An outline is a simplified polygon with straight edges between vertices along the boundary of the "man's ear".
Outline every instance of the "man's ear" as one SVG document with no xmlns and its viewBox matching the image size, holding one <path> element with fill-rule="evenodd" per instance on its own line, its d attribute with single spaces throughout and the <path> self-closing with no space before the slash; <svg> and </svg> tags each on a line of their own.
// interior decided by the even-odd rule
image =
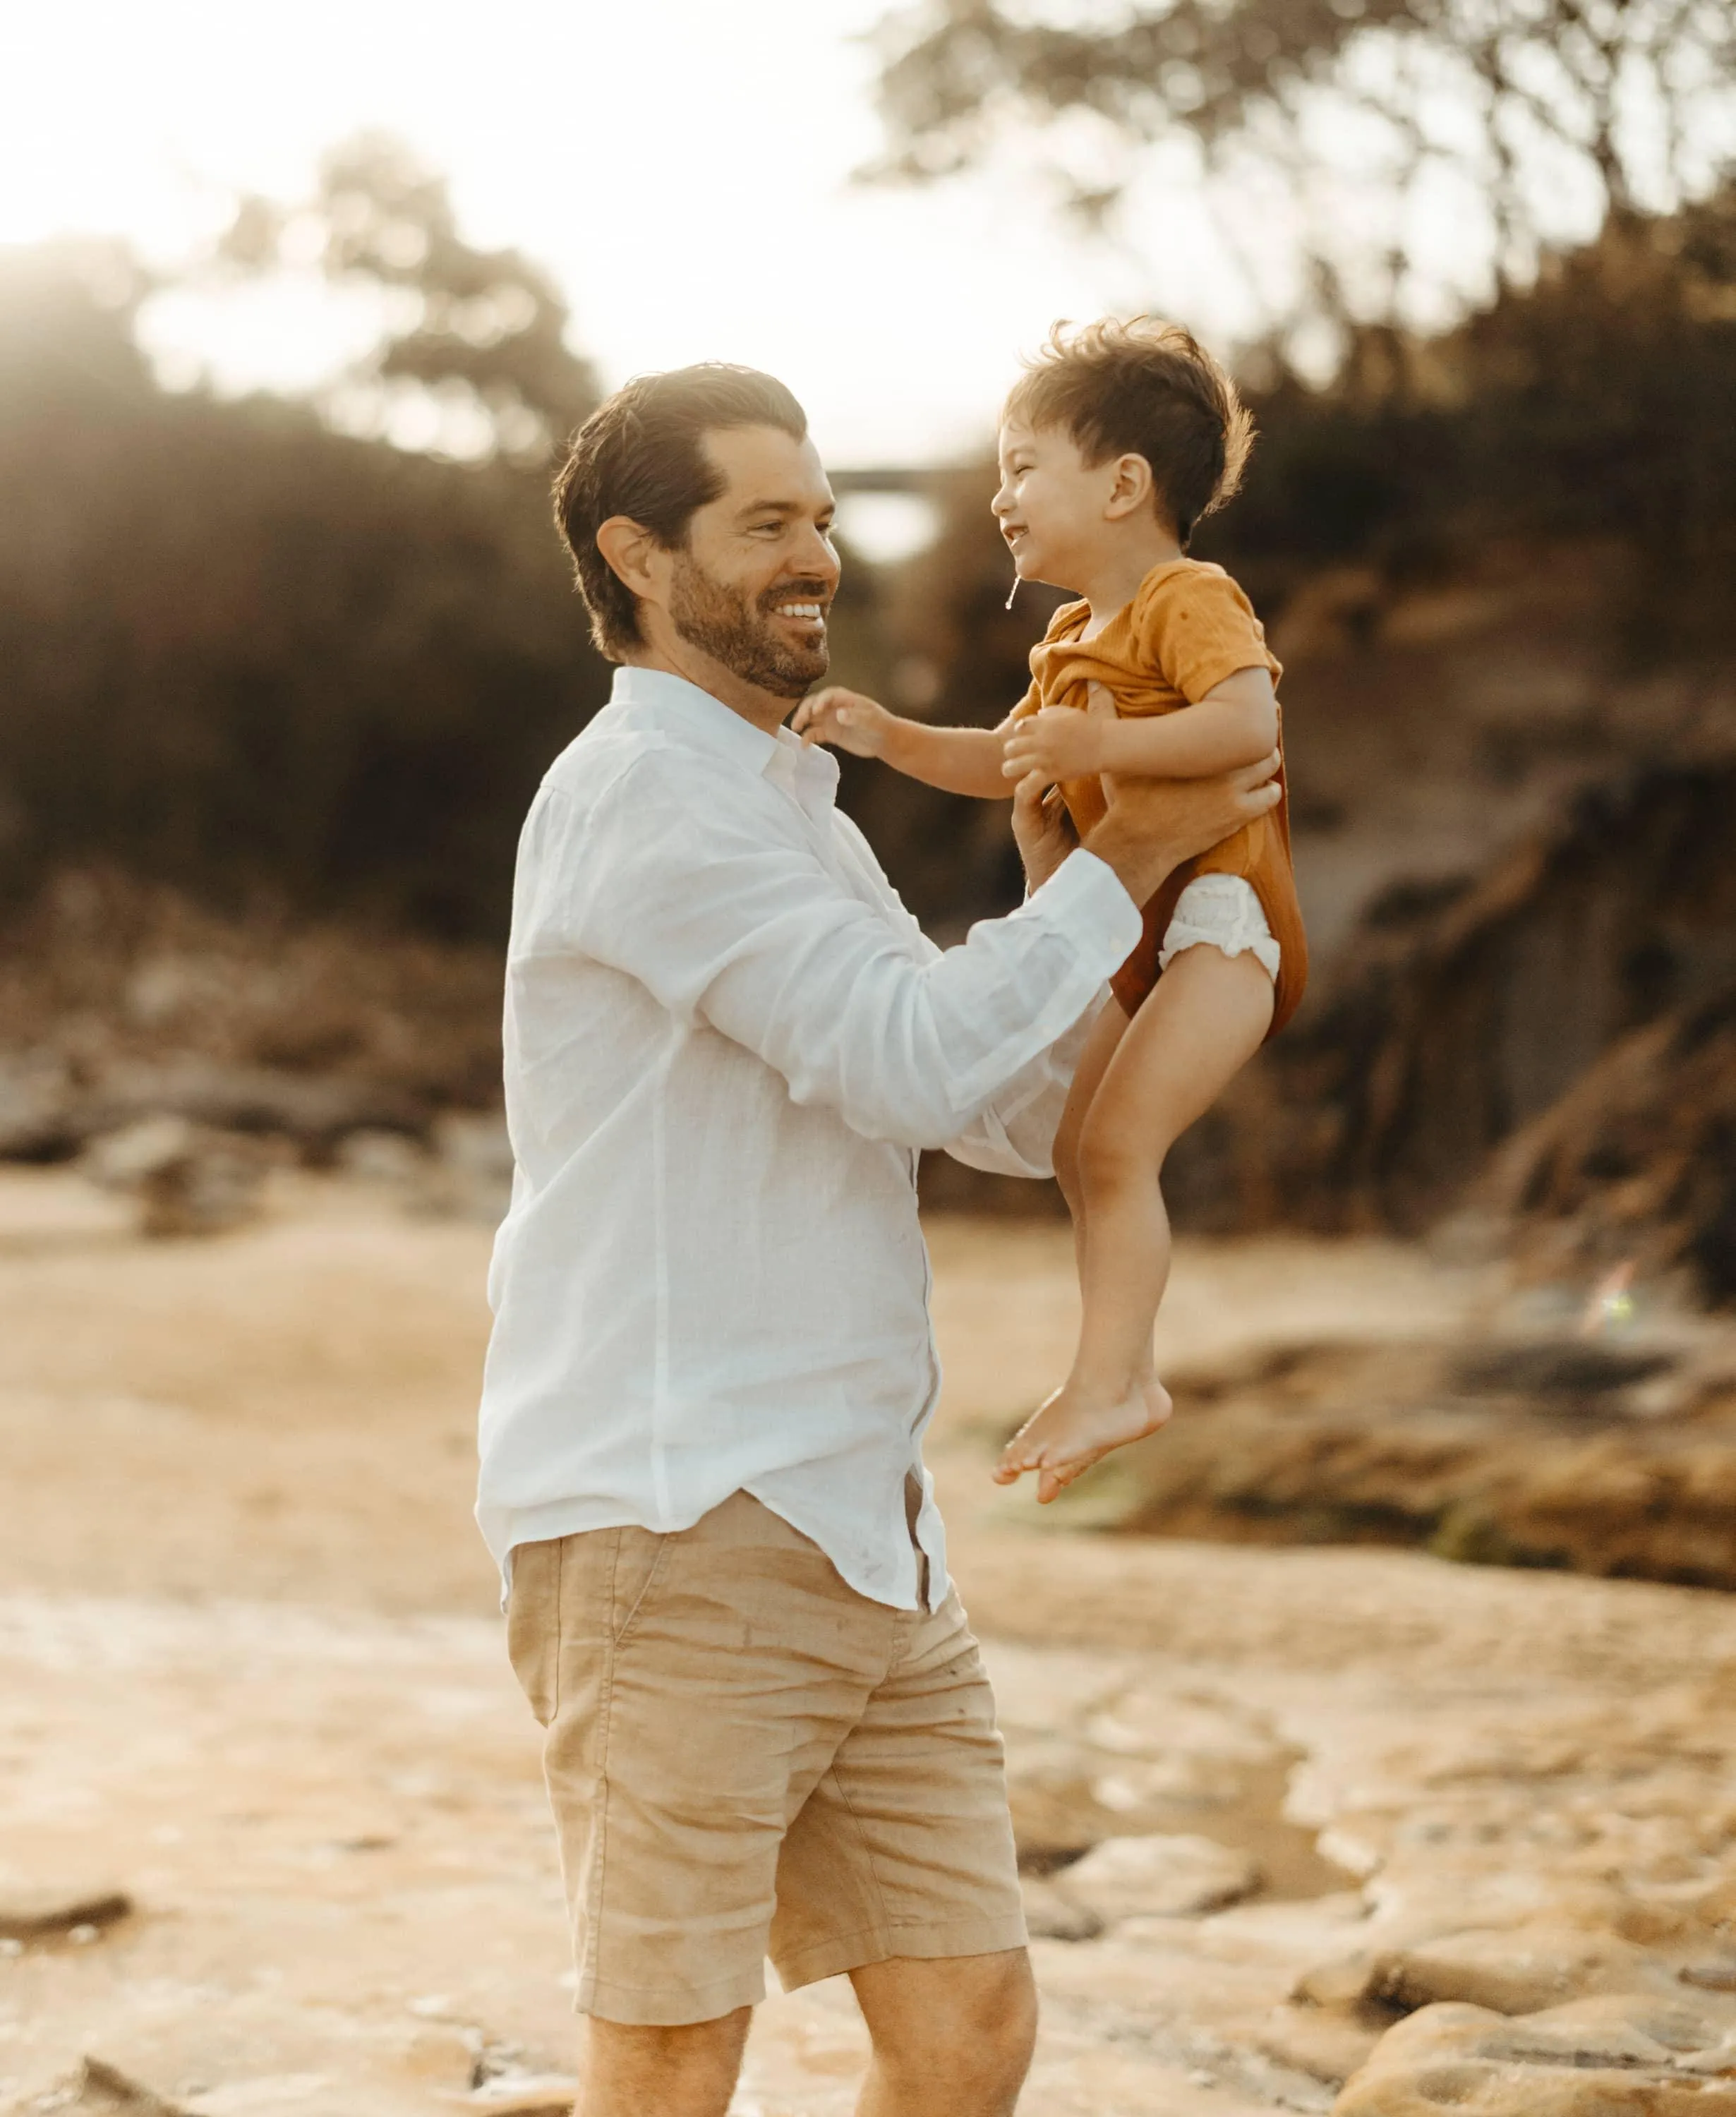
<svg viewBox="0 0 1736 2117">
<path fill-rule="evenodd" d="M 1129 453 L 1119 457 L 1114 464 L 1110 496 L 1105 510 L 1107 519 L 1121 519 L 1150 507 L 1154 497 L 1155 484 L 1149 461 L 1139 454 Z"/>
<path fill-rule="evenodd" d="M 610 568 L 635 597 L 644 599 L 653 593 L 654 556 L 662 548 L 651 532 L 626 515 L 615 515 L 604 521 L 596 531 L 595 545 Z"/>
</svg>

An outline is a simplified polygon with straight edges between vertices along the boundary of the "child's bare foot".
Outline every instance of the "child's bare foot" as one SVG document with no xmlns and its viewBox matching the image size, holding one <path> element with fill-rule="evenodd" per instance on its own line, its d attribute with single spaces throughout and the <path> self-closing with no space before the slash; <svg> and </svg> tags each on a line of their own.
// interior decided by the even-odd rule
<svg viewBox="0 0 1736 2117">
<path fill-rule="evenodd" d="M 1010 1484 L 1027 1470 L 1038 1473 L 1038 1502 L 1046 1503 L 1108 1451 L 1157 1431 L 1171 1416 L 1173 1400 L 1153 1373 L 1137 1377 L 1131 1389 L 1121 1397 L 1093 1395 L 1070 1382 L 1052 1395 L 1008 1443 L 993 1474 L 997 1483 Z"/>
</svg>

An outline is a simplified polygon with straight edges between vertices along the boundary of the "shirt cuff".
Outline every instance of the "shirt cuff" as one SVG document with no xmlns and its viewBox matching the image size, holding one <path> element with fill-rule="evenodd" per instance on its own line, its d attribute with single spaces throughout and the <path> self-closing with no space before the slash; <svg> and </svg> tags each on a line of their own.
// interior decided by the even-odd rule
<svg viewBox="0 0 1736 2117">
<path fill-rule="evenodd" d="M 1056 870 L 1027 901 L 1025 910 L 1068 936 L 1084 959 L 1099 967 L 1099 975 L 1106 979 L 1123 964 L 1141 939 L 1143 916 L 1114 871 L 1103 860 L 1083 848 L 1075 848 Z"/>
</svg>

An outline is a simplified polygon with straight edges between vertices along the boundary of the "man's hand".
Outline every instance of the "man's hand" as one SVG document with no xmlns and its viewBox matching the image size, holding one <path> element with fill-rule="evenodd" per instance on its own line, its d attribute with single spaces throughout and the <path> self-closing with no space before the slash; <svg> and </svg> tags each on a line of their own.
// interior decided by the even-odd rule
<svg viewBox="0 0 1736 2117">
<path fill-rule="evenodd" d="M 1041 774 L 1046 784 L 1085 777 L 1107 769 L 1101 718 L 1069 707 L 1050 707 L 1017 722 L 1005 740 L 1004 773 L 1007 778 L 1021 781 L 1032 773 Z"/>
<path fill-rule="evenodd" d="M 792 731 L 800 735 L 806 745 L 820 741 L 861 757 L 880 757 L 883 753 L 887 730 L 896 717 L 873 699 L 840 686 L 829 686 L 801 701 L 789 723 Z"/>
<path fill-rule="evenodd" d="M 1030 892 L 1040 888 L 1079 842 L 1064 801 L 1057 792 L 1047 792 L 1042 774 L 1031 773 L 1014 789 L 1012 824 Z"/>
<path fill-rule="evenodd" d="M 1279 753 L 1275 749 L 1257 763 L 1212 778 L 1167 781 L 1138 778 L 1115 779 L 1108 787 L 1109 812 L 1083 841 L 1084 846 L 1112 867 L 1136 903 L 1143 906 L 1175 868 L 1271 810 L 1280 800 Z"/>
</svg>

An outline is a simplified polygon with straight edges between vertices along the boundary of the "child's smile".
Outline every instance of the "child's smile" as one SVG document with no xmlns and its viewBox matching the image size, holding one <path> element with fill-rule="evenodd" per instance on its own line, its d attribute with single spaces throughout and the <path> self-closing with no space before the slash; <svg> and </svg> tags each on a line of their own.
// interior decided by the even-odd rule
<svg viewBox="0 0 1736 2117">
<path fill-rule="evenodd" d="M 1036 429 L 1010 420 L 1002 428 L 1000 449 L 1000 484 L 990 505 L 1021 578 L 1041 579 L 1077 590 L 1088 565 L 1082 562 L 1102 531 L 1104 504 L 1112 482 L 1102 466 L 1087 465 L 1071 435 L 1053 428 Z"/>
</svg>

